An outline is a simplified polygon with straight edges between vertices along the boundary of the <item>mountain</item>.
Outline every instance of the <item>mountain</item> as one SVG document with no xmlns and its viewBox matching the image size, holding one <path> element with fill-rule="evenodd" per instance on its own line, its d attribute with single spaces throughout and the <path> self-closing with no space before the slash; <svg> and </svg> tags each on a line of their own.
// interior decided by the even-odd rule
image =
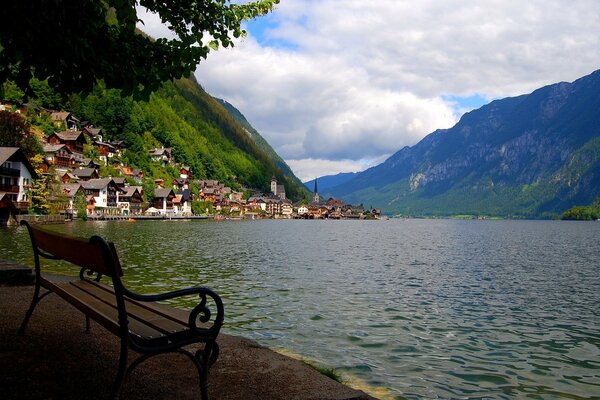
<svg viewBox="0 0 600 400">
<path fill-rule="evenodd" d="M 330 175 L 324 176 L 317 178 L 318 191 L 323 193 L 331 188 L 342 184 L 354 178 L 358 173 L 339 173 L 335 175 Z M 315 179 L 308 181 L 303 183 L 305 187 L 312 191 L 314 188 Z"/>
<path fill-rule="evenodd" d="M 276 152 L 272 147 L 248 121 L 244 115 L 240 111 L 227 101 L 215 97 L 214 99 L 222 105 L 245 131 L 258 147 L 263 150 L 284 174 L 286 176 L 293 180 L 297 184 L 302 184 L 302 182 L 296 177 L 291 169 L 287 164 Z"/>
<path fill-rule="evenodd" d="M 465 114 L 454 127 L 434 131 L 412 147 L 405 147 L 381 164 L 359 173 L 352 179 L 329 190 L 331 194 L 349 202 L 371 204 L 388 213 L 421 216 L 440 216 L 460 214 L 535 218 L 552 217 L 576 204 L 591 204 L 600 193 L 600 70 L 570 83 L 558 83 L 541 88 L 527 95 L 496 100 L 478 109 Z"/>
</svg>

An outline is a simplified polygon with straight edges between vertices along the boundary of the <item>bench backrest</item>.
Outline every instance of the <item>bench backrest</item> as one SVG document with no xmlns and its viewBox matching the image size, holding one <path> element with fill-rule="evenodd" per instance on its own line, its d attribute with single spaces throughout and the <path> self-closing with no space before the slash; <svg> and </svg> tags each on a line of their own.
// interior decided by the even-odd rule
<svg viewBox="0 0 600 400">
<path fill-rule="evenodd" d="M 26 226 L 29 232 L 33 247 L 36 260 L 36 269 L 39 269 L 39 256 L 64 260 L 83 268 L 111 277 L 120 277 L 123 275 L 120 263 L 114 245 L 106 241 L 98 236 L 94 236 L 88 240 L 68 236 L 31 226 L 24 220 L 21 224 Z"/>
</svg>

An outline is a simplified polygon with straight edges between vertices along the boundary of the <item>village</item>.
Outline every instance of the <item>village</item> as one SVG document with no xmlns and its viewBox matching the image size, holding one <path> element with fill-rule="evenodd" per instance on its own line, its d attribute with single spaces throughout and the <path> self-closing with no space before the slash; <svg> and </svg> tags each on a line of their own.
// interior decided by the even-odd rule
<svg viewBox="0 0 600 400">
<path fill-rule="evenodd" d="M 233 189 L 216 180 L 194 179 L 193 172 L 189 166 L 176 162 L 171 148 L 160 147 L 147 150 L 152 162 L 163 167 L 175 168 L 179 175 L 171 181 L 156 178 L 149 186 L 143 170 L 121 163 L 121 154 L 127 148 L 123 142 L 105 140 L 102 130 L 85 121 L 81 122 L 69 112 L 49 110 L 50 118 L 57 130 L 48 136 L 36 135 L 43 148 L 43 158 L 36 169 L 22 150 L 16 147 L 0 147 L 0 224 L 8 224 L 15 220 L 15 216 L 30 213 L 35 181 L 55 189 L 49 192 L 53 206 L 49 213 L 67 220 L 76 218 L 89 219 L 120 219 L 203 218 L 228 219 L 294 218 L 301 219 L 363 219 L 380 217 L 378 210 L 366 211 L 362 205 L 354 206 L 335 199 L 322 200 L 318 193 L 316 181 L 311 201 L 306 200 L 294 203 L 286 197 L 284 185 L 278 183 L 274 176 L 270 183 L 270 193 L 262 193 L 242 185 L 234 178 L 239 190 Z M 0 104 L 0 112 L 6 112 L 6 106 Z M 117 176 L 105 174 L 108 168 Z M 150 187 L 151 193 L 144 192 Z"/>
</svg>

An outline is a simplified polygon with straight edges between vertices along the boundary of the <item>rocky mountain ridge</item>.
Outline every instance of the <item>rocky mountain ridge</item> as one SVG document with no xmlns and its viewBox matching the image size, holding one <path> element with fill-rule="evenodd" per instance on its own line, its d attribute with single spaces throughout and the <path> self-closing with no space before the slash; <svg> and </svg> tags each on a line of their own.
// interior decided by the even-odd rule
<svg viewBox="0 0 600 400">
<path fill-rule="evenodd" d="M 571 83 L 559 83 L 541 88 L 530 94 L 493 101 L 479 109 L 466 113 L 453 128 L 434 131 L 414 146 L 403 148 L 381 164 L 358 174 L 354 179 L 328 190 L 331 194 L 349 201 L 371 203 L 389 213 L 425 215 L 476 214 L 521 217 L 541 217 L 559 213 L 577 203 L 590 204 L 600 191 L 600 70 Z"/>
</svg>

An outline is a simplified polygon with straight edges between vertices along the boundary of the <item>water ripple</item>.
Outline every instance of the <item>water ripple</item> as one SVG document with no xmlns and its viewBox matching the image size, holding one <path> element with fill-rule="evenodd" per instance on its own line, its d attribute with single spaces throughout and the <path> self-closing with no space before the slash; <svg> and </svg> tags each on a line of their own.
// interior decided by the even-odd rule
<svg viewBox="0 0 600 400">
<path fill-rule="evenodd" d="M 248 336 L 272 347 L 287 348 L 364 380 L 368 385 L 388 387 L 391 398 L 547 398 L 551 397 L 600 398 L 600 248 L 600 224 L 541 221 L 489 221 L 393 220 L 376 222 L 358 221 L 256 221 L 244 223 L 192 222 L 188 223 L 148 222 L 133 224 L 115 222 L 71 224 L 51 228 L 85 236 L 98 233 L 116 242 L 126 273 L 126 283 L 138 291 L 153 292 L 195 285 L 209 285 L 225 298 L 228 332 Z M 29 244 L 23 229 L 0 230 L 0 257 L 32 263 Z M 191 307 L 191 302 L 177 302 L 178 306 Z"/>
</svg>

